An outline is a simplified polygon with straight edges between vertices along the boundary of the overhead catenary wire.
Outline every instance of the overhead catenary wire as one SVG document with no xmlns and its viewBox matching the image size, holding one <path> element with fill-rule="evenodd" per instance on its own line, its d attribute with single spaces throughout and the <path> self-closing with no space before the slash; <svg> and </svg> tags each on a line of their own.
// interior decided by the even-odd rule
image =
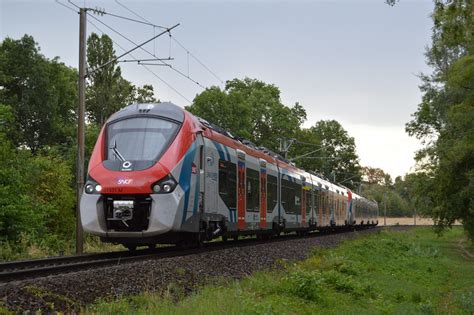
<svg viewBox="0 0 474 315">
<path fill-rule="evenodd" d="M 178 41 L 174 35 L 170 34 L 170 36 L 180 47 L 186 51 L 189 56 L 190 56 L 196 61 L 205 69 L 219 81 L 222 83 L 224 83 L 224 81 L 213 71 L 208 67 L 199 59 L 193 54 L 179 41 Z"/>
<path fill-rule="evenodd" d="M 110 30 L 118 35 L 131 43 L 136 46 L 138 46 L 138 44 L 112 27 L 107 24 L 94 16 L 90 14 L 87 15 L 89 16 L 98 22 L 106 27 Z M 205 87 L 197 81 L 193 79 L 171 65 L 161 60 L 157 60 L 160 62 L 169 66 L 170 70 L 171 69 L 180 75 L 184 77 L 199 86 L 203 89 L 207 88 Z M 155 55 L 143 47 L 138 47 L 142 50 L 148 54 L 154 57 L 156 57 Z"/>
<path fill-rule="evenodd" d="M 146 25 L 151 26 L 155 28 L 158 28 L 166 30 L 167 28 L 167 27 L 154 24 L 149 22 L 145 22 L 138 20 L 122 16 L 115 14 L 110 13 L 105 11 L 100 11 L 102 14 L 107 15 L 118 18 L 134 22 Z"/>
<path fill-rule="evenodd" d="M 78 13 L 75 9 L 63 3 L 58 0 L 55 0 L 56 3 L 76 13 Z"/>
<path fill-rule="evenodd" d="M 190 104 L 192 103 L 189 99 L 180 92 L 170 84 L 162 78 L 146 65 L 142 64 L 139 63 L 139 64 L 164 84 L 167 86 L 177 94 L 180 96 Z M 98 30 L 103 34 L 107 34 L 103 30 L 92 22 L 88 20 L 88 23 L 95 27 Z M 112 39 L 111 39 L 114 44 L 118 47 L 124 51 L 126 51 L 126 49 Z M 132 53 L 127 54 L 129 55 L 138 62 L 140 60 L 139 59 L 135 57 Z"/>
<path fill-rule="evenodd" d="M 170 84 L 148 67 L 146 65 L 140 64 L 143 67 L 155 77 L 173 91 L 178 95 L 188 102 L 190 104 L 192 103 L 189 99 L 180 92 Z M 76 13 L 78 12 L 73 8 L 63 3 L 62 3 L 58 0 L 56 0 L 56 3 Z M 93 26 L 99 31 L 103 34 L 107 34 L 102 29 L 92 22 L 88 20 L 87 22 Z M 126 49 L 116 42 L 111 38 L 112 42 L 118 47 L 124 51 L 126 51 Z M 129 53 L 128 55 L 129 55 L 137 61 L 139 60 L 133 54 Z M 69 2 L 75 6 L 75 7 L 80 9 L 79 7 L 70 1 L 67 2 Z"/>
<path fill-rule="evenodd" d="M 190 56 L 196 61 L 206 70 L 220 82 L 223 83 L 225 82 L 213 71 L 208 67 L 198 58 L 184 46 L 181 42 L 176 39 L 177 38 L 170 33 L 169 32 L 170 39 L 172 38 L 182 49 L 186 51 L 186 53 Z M 119 0 L 115 0 L 115 2 L 124 8 L 131 13 L 148 23 L 153 24 L 153 23 L 137 13 L 118 1 Z M 170 43 L 170 57 L 171 55 L 171 41 Z"/>
<path fill-rule="evenodd" d="M 141 47 L 162 35 L 166 33 L 179 26 L 179 23 L 167 29 L 155 36 L 149 39 L 144 42 L 137 45 L 133 48 L 116 57 L 93 69 L 93 71 L 96 71 L 112 63 L 117 61 L 131 52 Z M 162 60 L 157 58 L 156 61 L 159 61 L 163 62 Z"/>
</svg>

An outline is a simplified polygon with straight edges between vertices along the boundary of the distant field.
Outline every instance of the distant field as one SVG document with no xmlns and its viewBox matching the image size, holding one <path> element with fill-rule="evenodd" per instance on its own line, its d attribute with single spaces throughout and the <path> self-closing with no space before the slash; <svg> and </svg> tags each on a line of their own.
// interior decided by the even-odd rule
<svg viewBox="0 0 474 315">
<path fill-rule="evenodd" d="M 386 225 L 414 225 L 414 218 L 412 217 L 387 217 L 386 220 Z M 416 220 L 416 225 L 433 225 L 433 220 L 430 218 L 423 218 L 417 217 Z M 380 218 L 379 216 L 379 225 L 384 225 L 384 219 L 382 215 Z"/>
<path fill-rule="evenodd" d="M 386 224 L 387 226 L 398 225 L 414 225 L 414 218 L 412 217 L 387 217 L 386 220 Z M 420 225 L 429 226 L 433 225 L 433 221 L 431 218 L 427 218 L 417 217 L 416 220 L 416 225 Z M 382 226 L 384 225 L 384 217 L 380 215 L 379 220 L 379 225 Z M 458 222 L 457 221 L 455 225 L 460 225 L 462 224 Z"/>
</svg>

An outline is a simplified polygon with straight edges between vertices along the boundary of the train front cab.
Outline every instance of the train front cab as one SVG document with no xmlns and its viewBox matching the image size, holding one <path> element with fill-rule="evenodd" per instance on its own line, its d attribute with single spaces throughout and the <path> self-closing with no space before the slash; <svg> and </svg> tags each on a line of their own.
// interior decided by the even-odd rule
<svg viewBox="0 0 474 315">
<path fill-rule="evenodd" d="M 84 230 L 89 233 L 100 237 L 104 241 L 133 246 L 164 242 L 173 238 L 173 234 L 179 231 L 183 211 L 176 211 L 189 205 L 192 192 L 193 206 L 196 193 L 189 187 L 197 187 L 196 182 L 198 176 L 194 170 L 199 157 L 195 126 L 190 116 L 177 106 L 169 104 L 137 104 L 131 105 L 111 116 L 101 131 L 96 144 L 89 164 L 87 181 L 81 199 L 81 219 Z"/>
</svg>

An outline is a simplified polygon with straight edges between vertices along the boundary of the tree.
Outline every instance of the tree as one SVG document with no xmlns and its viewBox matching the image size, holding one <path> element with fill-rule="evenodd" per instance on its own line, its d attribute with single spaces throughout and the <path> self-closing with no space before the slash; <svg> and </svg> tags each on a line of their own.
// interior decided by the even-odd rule
<svg viewBox="0 0 474 315">
<path fill-rule="evenodd" d="M 424 181 L 420 184 L 418 197 L 432 206 L 425 212 L 435 220 L 439 231 L 450 226 L 457 220 L 461 220 L 470 237 L 474 242 L 474 200 L 472 196 L 474 189 L 474 113 L 474 38 L 471 33 L 474 28 L 474 5 L 472 1 L 464 0 L 445 1 L 437 0 L 432 17 L 434 22 L 432 44 L 426 54 L 428 63 L 433 69 L 433 74 L 420 76 L 423 83 L 420 88 L 423 93 L 422 101 L 410 122 L 405 126 L 408 134 L 423 140 L 425 147 L 416 154 Z"/>
<path fill-rule="evenodd" d="M 200 94 L 196 96 L 191 106 L 185 108 L 194 114 L 222 127 L 237 136 L 245 138 L 259 145 L 264 146 L 272 150 L 277 150 L 279 137 L 293 137 L 299 129 L 301 124 L 306 118 L 306 113 L 303 107 L 297 103 L 291 108 L 281 103 L 280 92 L 276 86 L 253 79 L 247 78 L 242 80 L 238 79 L 227 81 L 224 90 L 214 86 L 205 90 Z"/>
<path fill-rule="evenodd" d="M 141 87 L 134 87 L 133 91 L 132 92 L 132 99 L 130 103 L 132 102 L 141 103 L 155 103 L 160 102 L 154 96 L 154 90 L 152 85 L 144 85 Z"/>
<path fill-rule="evenodd" d="M 134 88 L 131 83 L 121 77 L 121 70 L 116 61 L 112 62 L 104 67 L 100 67 L 116 57 L 111 38 L 104 34 L 100 38 L 96 33 L 92 33 L 87 40 L 87 61 L 90 71 L 88 77 L 88 87 L 86 91 L 86 108 L 90 122 L 102 125 L 109 116 L 123 107 L 127 105 L 127 100 L 129 100 Z"/>
<path fill-rule="evenodd" d="M 331 180 L 335 180 L 353 189 L 361 180 L 360 167 L 355 144 L 354 138 L 350 136 L 340 123 L 334 120 L 320 120 L 313 127 L 301 130 L 298 134 L 296 139 L 304 144 L 294 146 L 291 156 L 301 156 L 301 158 L 296 160 L 297 165 L 305 169 L 320 172 Z M 302 156 L 312 151 L 317 151 L 307 156 Z"/>
<path fill-rule="evenodd" d="M 369 184 L 375 184 L 389 186 L 393 183 L 392 182 L 390 174 L 385 173 L 382 169 L 378 168 L 366 167 L 362 167 L 362 173 L 364 178 L 364 182 L 366 182 Z"/>
<path fill-rule="evenodd" d="M 87 40 L 87 57 L 88 67 L 90 70 L 88 78 L 88 87 L 86 91 L 86 108 L 90 122 L 95 123 L 101 126 L 110 115 L 122 108 L 134 102 L 142 103 L 153 102 L 157 102 L 154 93 L 152 85 L 144 85 L 141 87 L 137 87 L 122 77 L 121 70 L 117 61 L 112 62 L 106 66 L 102 66 L 116 57 L 111 38 L 105 34 L 99 37 L 96 33 L 92 33 Z"/>
<path fill-rule="evenodd" d="M 0 87 L 0 102 L 10 106 L 15 120 L 15 128 L 9 128 L 7 135 L 14 146 L 25 145 L 35 154 L 41 146 L 59 144 L 69 145 L 75 133 L 75 112 L 77 93 L 77 72 L 60 62 L 58 57 L 50 60 L 40 54 L 38 45 L 31 36 L 25 35 L 19 41 L 7 37 L 0 45 Z"/>
<path fill-rule="evenodd" d="M 21 237 L 27 235 L 31 239 L 37 238 L 46 242 L 53 240 L 56 244 L 59 239 L 66 241 L 72 234 L 74 223 L 74 192 L 70 185 L 72 178 L 72 174 L 65 161 L 60 158 L 52 156 L 39 152 L 33 156 L 30 149 L 16 148 L 8 138 L 6 134 L 7 126 L 14 124 L 14 116 L 11 107 L 0 104 L 0 162 L 1 166 L 0 171 L 0 242 L 18 242 Z"/>
</svg>

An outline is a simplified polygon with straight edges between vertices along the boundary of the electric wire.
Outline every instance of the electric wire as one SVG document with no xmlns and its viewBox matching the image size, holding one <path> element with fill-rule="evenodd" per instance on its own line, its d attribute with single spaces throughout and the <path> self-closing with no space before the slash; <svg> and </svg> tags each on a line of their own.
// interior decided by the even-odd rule
<svg viewBox="0 0 474 315">
<path fill-rule="evenodd" d="M 219 82 L 224 83 L 224 81 L 216 74 L 202 62 L 193 54 L 179 41 L 176 38 L 176 37 L 170 34 L 172 39 L 182 48 L 186 51 L 188 55 L 189 55 L 196 61 L 205 69 L 219 81 Z"/>
<path fill-rule="evenodd" d="M 115 14 L 110 13 L 105 11 L 97 11 L 101 14 L 107 15 L 118 18 L 134 22 L 150 26 L 155 27 L 153 28 L 167 29 L 166 27 L 158 25 L 152 24 L 154 23 L 145 22 L 130 18 L 122 16 Z M 94 11 L 93 8 L 92 11 Z"/>
<path fill-rule="evenodd" d="M 192 103 L 189 99 L 180 92 L 170 84 L 162 78 L 147 66 L 139 63 L 144 68 L 160 81 L 190 104 Z M 76 13 L 77 13 L 77 11 L 63 3 L 62 3 L 58 0 L 56 0 L 56 3 Z M 87 22 L 93 26 L 99 31 L 103 34 L 106 34 L 102 29 L 92 22 L 88 20 Z M 124 51 L 128 51 L 127 50 L 111 38 L 112 42 L 118 47 Z M 133 54 L 129 53 L 130 56 L 138 62 L 139 61 Z M 70 1 L 68 1 L 76 7 L 79 8 L 79 7 Z"/>
<path fill-rule="evenodd" d="M 115 33 L 123 38 L 136 46 L 138 46 L 138 44 L 115 29 L 102 21 L 94 16 L 88 13 L 88 17 L 89 16 L 109 29 Z M 158 61 L 169 66 L 170 70 L 171 69 L 185 78 L 199 86 L 203 89 L 207 88 L 205 87 L 197 81 L 188 76 L 181 71 L 172 66 L 172 65 L 165 62 L 161 60 L 156 60 Z M 143 47 L 138 47 L 142 50 L 148 54 L 156 58 L 156 56 L 152 53 Z"/>
<path fill-rule="evenodd" d="M 170 38 L 171 38 L 184 50 L 196 61 L 205 69 L 219 81 L 219 82 L 224 83 L 224 81 L 213 71 L 208 67 L 198 58 L 184 46 L 181 42 L 176 39 L 177 38 L 170 33 L 169 32 Z M 119 0 L 115 0 L 115 2 L 127 10 L 131 13 L 148 23 L 153 24 L 153 23 L 137 13 L 118 1 Z M 171 44 L 170 46 L 170 55 L 171 53 Z"/>
<path fill-rule="evenodd" d="M 139 59 L 138 59 L 131 53 L 127 54 L 130 55 L 135 61 L 149 72 L 159 80 L 180 96 L 190 104 L 192 103 L 191 101 L 175 88 L 170 84 L 158 75 L 145 64 L 141 63 L 139 63 Z M 92 22 L 88 20 L 88 24 L 89 23 L 92 25 L 103 34 L 107 34 L 103 30 Z M 111 38 L 112 42 L 118 47 L 124 51 L 128 51 L 127 50 Z"/>
<path fill-rule="evenodd" d="M 155 26 L 151 21 L 148 20 L 134 11 L 128 8 L 128 7 L 121 3 L 117 0 L 115 0 L 116 3 L 134 15 L 139 18 L 143 21 L 144 21 L 150 24 L 151 25 Z M 159 27 L 160 26 L 156 26 L 157 27 Z"/>
<path fill-rule="evenodd" d="M 76 13 L 78 13 L 76 10 L 71 7 L 67 6 L 66 4 L 62 3 L 58 0 L 55 0 L 56 3 Z"/>
</svg>

